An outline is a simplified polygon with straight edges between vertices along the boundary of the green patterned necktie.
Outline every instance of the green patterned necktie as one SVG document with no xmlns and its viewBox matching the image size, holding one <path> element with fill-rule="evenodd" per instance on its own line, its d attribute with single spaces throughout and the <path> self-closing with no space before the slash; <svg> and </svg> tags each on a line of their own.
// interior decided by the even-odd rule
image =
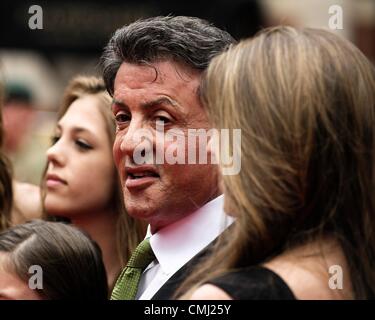
<svg viewBox="0 0 375 320">
<path fill-rule="evenodd" d="M 155 258 L 155 257 L 150 244 L 149 237 L 140 243 L 135 250 L 132 255 L 127 265 L 123 270 L 117 280 L 111 296 L 111 300 L 134 300 L 138 289 L 138 285 L 143 271 Z"/>
</svg>

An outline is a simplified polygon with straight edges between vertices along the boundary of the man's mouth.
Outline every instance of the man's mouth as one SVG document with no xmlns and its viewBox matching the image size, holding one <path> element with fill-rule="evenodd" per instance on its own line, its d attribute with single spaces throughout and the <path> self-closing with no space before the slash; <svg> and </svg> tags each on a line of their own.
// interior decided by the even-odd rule
<svg viewBox="0 0 375 320">
<path fill-rule="evenodd" d="M 128 177 L 130 177 L 130 179 L 138 179 L 146 177 L 159 177 L 159 175 L 157 173 L 149 171 L 145 171 L 147 172 L 133 173 L 128 173 Z"/>
<path fill-rule="evenodd" d="M 131 168 L 126 168 L 127 177 L 125 182 L 125 186 L 129 189 L 135 188 L 138 189 L 145 188 L 147 187 L 156 181 L 160 178 L 160 176 L 156 171 L 154 168 L 138 167 L 135 167 Z"/>
</svg>

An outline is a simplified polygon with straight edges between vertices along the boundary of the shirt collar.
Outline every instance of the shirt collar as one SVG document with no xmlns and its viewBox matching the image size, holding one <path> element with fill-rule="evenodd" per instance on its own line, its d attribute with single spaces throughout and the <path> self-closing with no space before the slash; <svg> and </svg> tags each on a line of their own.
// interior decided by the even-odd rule
<svg viewBox="0 0 375 320">
<path fill-rule="evenodd" d="M 221 195 L 206 204 L 191 214 L 168 226 L 160 230 L 154 234 L 151 234 L 149 225 L 146 237 L 150 237 L 150 244 L 162 270 L 167 273 L 173 273 L 180 269 L 185 264 L 209 244 L 224 230 L 235 220 L 226 215 L 223 210 L 223 202 L 224 196 Z"/>
</svg>

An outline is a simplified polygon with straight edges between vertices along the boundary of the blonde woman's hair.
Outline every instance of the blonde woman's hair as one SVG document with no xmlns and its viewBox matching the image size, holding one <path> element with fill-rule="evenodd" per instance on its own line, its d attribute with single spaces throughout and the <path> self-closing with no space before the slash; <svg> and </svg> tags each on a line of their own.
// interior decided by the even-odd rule
<svg viewBox="0 0 375 320">
<path fill-rule="evenodd" d="M 110 107 L 111 99 L 106 90 L 103 80 L 97 77 L 77 76 L 71 80 L 66 89 L 64 94 L 62 103 L 58 113 L 58 119 L 61 119 L 74 101 L 86 95 L 94 95 L 102 102 L 98 104 L 99 110 L 106 124 L 106 128 L 110 145 L 113 145 L 115 134 L 115 123 Z M 145 233 L 145 224 L 129 216 L 126 211 L 124 204 L 121 185 L 116 171 L 114 166 L 113 179 L 115 182 L 113 199 L 111 203 L 113 203 L 115 212 L 118 213 L 117 232 L 117 243 L 118 253 L 123 267 L 129 259 L 132 253 L 136 247 L 144 237 Z M 41 187 L 43 207 L 46 192 L 43 179 Z M 48 215 L 45 211 L 44 215 L 46 219 Z"/>
<path fill-rule="evenodd" d="M 375 68 L 362 53 L 351 43 L 327 31 L 312 29 L 297 30 L 291 27 L 276 27 L 265 30 L 254 38 L 242 42 L 212 60 L 204 79 L 201 90 L 204 103 L 215 128 L 242 129 L 242 164 L 240 173 L 234 176 L 224 175 L 225 197 L 238 218 L 231 232 L 224 234 L 215 247 L 212 254 L 182 286 L 180 293 L 228 270 L 266 262 L 282 252 L 311 241 L 318 241 L 328 235 L 332 236 L 340 243 L 348 264 L 354 297 L 358 299 L 375 298 L 375 137 Z"/>
</svg>

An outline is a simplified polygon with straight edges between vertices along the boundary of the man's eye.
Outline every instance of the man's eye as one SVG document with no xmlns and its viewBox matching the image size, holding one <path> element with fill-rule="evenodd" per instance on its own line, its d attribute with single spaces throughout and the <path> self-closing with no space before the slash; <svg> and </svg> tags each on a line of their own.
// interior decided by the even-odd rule
<svg viewBox="0 0 375 320">
<path fill-rule="evenodd" d="M 76 145 L 81 149 L 84 150 L 88 150 L 92 149 L 92 146 L 84 141 L 80 139 L 79 139 L 75 141 Z"/>
<path fill-rule="evenodd" d="M 60 138 L 61 137 L 56 135 L 52 137 L 51 138 L 51 145 L 53 145 L 57 143 Z"/>
<path fill-rule="evenodd" d="M 163 122 L 165 124 L 172 122 L 171 121 L 170 119 L 164 116 L 157 116 L 156 115 L 155 120 L 159 122 Z"/>
<path fill-rule="evenodd" d="M 116 123 L 120 123 L 118 124 L 124 123 L 130 121 L 130 116 L 128 114 L 120 113 L 116 115 L 115 118 Z"/>
</svg>

